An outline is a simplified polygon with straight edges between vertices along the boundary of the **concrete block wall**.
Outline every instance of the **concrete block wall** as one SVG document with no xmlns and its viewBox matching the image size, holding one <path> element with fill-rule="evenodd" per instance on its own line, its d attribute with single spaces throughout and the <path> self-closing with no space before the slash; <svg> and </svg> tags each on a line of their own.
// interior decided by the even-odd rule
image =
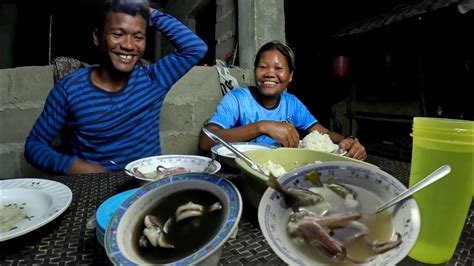
<svg viewBox="0 0 474 266">
<path fill-rule="evenodd" d="M 234 50 L 237 42 L 237 32 L 236 21 L 237 17 L 236 12 L 236 0 L 216 0 L 216 26 L 215 31 L 216 49 L 215 58 L 223 60 L 226 55 L 230 52 Z"/>
<path fill-rule="evenodd" d="M 23 154 L 25 140 L 33 124 L 41 112 L 46 98 L 53 85 L 53 74 L 52 69 L 48 66 L 35 66 L 31 67 L 23 67 L 11 69 L 4 69 L 0 70 L 0 172 L 0 178 L 27 177 L 36 177 L 45 176 L 46 174 L 30 166 L 25 160 Z"/>
<path fill-rule="evenodd" d="M 160 123 L 160 133 L 162 152 L 164 154 L 198 154 L 198 142 L 199 134 L 203 124 L 211 117 L 222 97 L 222 94 L 220 90 L 218 74 L 214 67 L 203 67 L 199 66 L 194 68 L 178 81 L 167 95 L 163 104 Z M 241 86 L 254 85 L 254 77 L 252 72 L 246 69 L 234 68 L 230 68 L 230 74 L 235 77 Z"/>
<path fill-rule="evenodd" d="M 0 179 L 19 177 L 39 177 L 48 175 L 27 164 L 23 155 L 25 140 L 33 124 L 43 109 L 44 102 L 53 85 L 53 72 L 49 66 L 36 66 L 0 70 Z M 219 85 L 217 72 L 214 67 L 195 67 L 176 83 L 166 97 L 162 107 L 160 133 L 163 154 L 198 154 L 198 138 L 200 130 L 203 124 L 213 113 L 222 96 Z M 238 81 L 243 86 L 254 84 L 253 73 L 243 69 L 233 68 L 229 71 Z"/>
</svg>

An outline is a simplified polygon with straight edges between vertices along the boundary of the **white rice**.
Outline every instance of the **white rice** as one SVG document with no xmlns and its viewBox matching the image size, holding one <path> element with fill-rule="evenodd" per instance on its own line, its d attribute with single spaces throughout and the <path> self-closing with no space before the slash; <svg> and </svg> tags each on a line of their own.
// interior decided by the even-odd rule
<svg viewBox="0 0 474 266">
<path fill-rule="evenodd" d="M 321 134 L 321 133 L 317 131 L 313 131 L 305 137 L 303 139 L 300 144 L 299 148 L 314 150 L 328 152 L 337 152 L 339 148 L 339 146 L 331 141 L 328 134 Z"/>
<path fill-rule="evenodd" d="M 274 163 L 270 160 L 269 161 L 261 165 L 261 169 L 264 173 L 264 174 L 268 176 L 271 175 L 278 178 L 286 173 L 286 171 L 282 165 Z"/>
</svg>

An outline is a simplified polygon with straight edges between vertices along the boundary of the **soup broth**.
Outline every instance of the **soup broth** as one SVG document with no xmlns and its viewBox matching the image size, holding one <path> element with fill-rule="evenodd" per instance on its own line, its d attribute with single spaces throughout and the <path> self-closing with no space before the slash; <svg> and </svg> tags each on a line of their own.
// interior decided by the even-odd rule
<svg viewBox="0 0 474 266">
<path fill-rule="evenodd" d="M 357 199 L 359 205 L 354 209 L 349 209 L 345 207 L 344 200 L 328 189 L 326 187 L 324 194 L 318 189 L 318 193 L 322 194 L 325 199 L 331 204 L 332 208 L 329 215 L 339 214 L 357 211 L 361 213 L 362 217 L 357 221 L 362 223 L 368 227 L 368 237 L 371 242 L 376 241 L 382 241 L 391 240 L 394 233 L 394 229 L 390 210 L 373 215 L 364 215 L 364 213 L 372 213 L 377 207 L 383 203 L 381 199 L 372 192 L 360 187 L 346 184 L 346 186 L 350 187 L 358 194 Z M 348 255 L 357 260 L 366 260 L 376 255 L 360 237 L 348 242 L 357 231 L 351 228 L 343 228 L 334 230 L 333 238 L 342 243 L 345 247 Z M 334 264 L 334 262 L 318 252 L 315 252 L 315 248 L 306 243 L 293 242 L 303 253 L 317 261 L 327 264 Z"/>
<path fill-rule="evenodd" d="M 212 240 L 222 227 L 225 215 L 224 209 L 211 212 L 205 212 L 202 216 L 185 219 L 174 223 L 169 229 L 167 236 L 168 241 L 175 246 L 172 248 L 166 248 L 156 247 L 140 248 L 138 244 L 144 228 L 143 216 L 137 223 L 136 229 L 133 233 L 133 239 L 135 252 L 146 262 L 158 264 L 168 263 L 182 259 L 192 254 L 201 248 L 207 243 Z M 219 200 L 216 196 L 206 191 L 196 189 L 176 192 L 162 199 L 147 213 L 158 217 L 164 225 L 168 218 L 174 216 L 177 208 L 191 201 L 196 204 L 199 204 L 208 207 Z"/>
</svg>

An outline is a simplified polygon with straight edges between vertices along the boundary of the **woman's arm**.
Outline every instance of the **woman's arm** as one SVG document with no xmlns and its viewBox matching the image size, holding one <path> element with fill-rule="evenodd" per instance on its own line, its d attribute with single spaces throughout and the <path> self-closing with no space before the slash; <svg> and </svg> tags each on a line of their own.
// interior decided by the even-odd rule
<svg viewBox="0 0 474 266">
<path fill-rule="evenodd" d="M 266 135 L 281 143 L 285 147 L 298 147 L 299 143 L 299 134 L 292 124 L 282 122 L 268 121 L 260 121 L 247 125 L 228 129 L 224 129 L 212 124 L 205 126 L 210 130 L 226 141 L 230 142 L 249 141 L 255 139 L 261 135 Z M 213 141 L 204 134 L 201 134 L 199 141 L 199 149 L 201 153 L 205 153 L 209 152 L 213 145 L 217 145 Z"/>
</svg>

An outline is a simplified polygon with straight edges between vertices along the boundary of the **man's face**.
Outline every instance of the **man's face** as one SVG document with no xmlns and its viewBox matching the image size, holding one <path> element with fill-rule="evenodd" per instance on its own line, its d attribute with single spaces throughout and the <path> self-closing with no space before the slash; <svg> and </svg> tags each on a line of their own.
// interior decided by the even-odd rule
<svg viewBox="0 0 474 266">
<path fill-rule="evenodd" d="M 102 35 L 95 38 L 96 45 L 100 45 L 101 49 L 107 54 L 111 64 L 112 64 L 117 71 L 130 73 L 139 59 L 143 56 L 146 45 L 146 32 L 147 22 L 141 15 L 132 16 L 124 13 L 116 12 L 110 12 L 107 16 Z"/>
</svg>

